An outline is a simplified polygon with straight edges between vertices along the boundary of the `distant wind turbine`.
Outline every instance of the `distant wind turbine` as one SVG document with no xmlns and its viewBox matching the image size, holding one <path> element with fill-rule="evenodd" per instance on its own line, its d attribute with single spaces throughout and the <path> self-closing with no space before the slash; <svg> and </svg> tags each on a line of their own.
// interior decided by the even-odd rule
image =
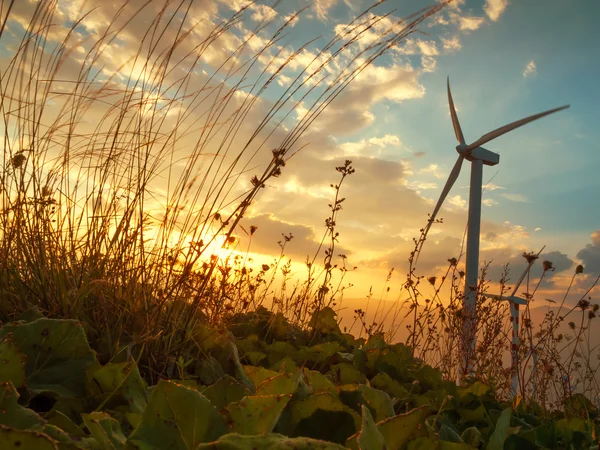
<svg viewBox="0 0 600 450">
<path fill-rule="evenodd" d="M 534 261 L 539 257 L 545 246 L 535 255 L 535 258 L 531 258 L 527 266 L 515 285 L 510 295 L 505 295 L 481 294 L 486 297 L 501 300 L 506 299 L 510 305 L 510 314 L 512 326 L 511 361 L 511 368 L 513 375 L 511 386 L 511 397 L 515 398 L 517 394 L 518 382 L 518 372 L 519 360 L 518 355 L 519 343 L 519 305 L 528 305 L 528 300 L 515 296 L 525 276 L 529 273 Z M 537 353 L 533 347 L 530 351 L 533 355 L 534 361 L 534 379 L 536 378 L 537 368 Z M 535 397 L 535 390 L 532 395 Z"/>
<path fill-rule="evenodd" d="M 462 354 L 462 376 L 472 372 L 472 365 L 470 355 L 474 355 L 476 338 L 476 324 L 475 309 L 478 279 L 479 251 L 483 164 L 493 166 L 499 163 L 499 155 L 482 147 L 482 145 L 519 127 L 550 114 L 568 108 L 568 105 L 553 109 L 521 119 L 487 133 L 471 144 L 466 144 L 453 102 L 448 78 L 447 83 L 448 99 L 452 121 L 456 137 L 459 143 L 456 149 L 459 155 L 426 226 L 423 231 L 422 237 L 417 250 L 418 255 L 428 232 L 449 192 L 457 179 L 464 159 L 471 162 L 467 241 L 465 291 L 463 305 L 463 313 L 465 317 L 462 334 L 461 350 Z"/>
</svg>

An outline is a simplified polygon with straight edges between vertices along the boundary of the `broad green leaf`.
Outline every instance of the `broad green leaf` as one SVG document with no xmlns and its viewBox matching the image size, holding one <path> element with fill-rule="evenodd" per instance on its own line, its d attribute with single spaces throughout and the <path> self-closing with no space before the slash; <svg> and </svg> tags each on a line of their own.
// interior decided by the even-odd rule
<svg viewBox="0 0 600 450">
<path fill-rule="evenodd" d="M 110 363 L 89 372 L 91 379 L 89 385 L 91 392 L 95 391 L 110 397 L 113 401 L 113 406 L 120 403 L 117 397 L 121 397 L 129 406 L 132 412 L 142 414 L 147 404 L 146 386 L 134 361 L 124 363 Z"/>
<path fill-rule="evenodd" d="M 258 366 L 252 366 L 244 365 L 243 368 L 247 376 L 252 382 L 255 386 L 259 386 L 262 382 L 270 378 L 280 375 L 280 373 L 276 371 L 268 369 Z"/>
<path fill-rule="evenodd" d="M 17 389 L 25 385 L 26 379 L 25 370 L 26 358 L 19 350 L 15 344 L 12 334 L 10 333 L 0 340 L 0 383 L 6 382 L 10 381 Z"/>
<path fill-rule="evenodd" d="M 309 327 L 316 331 L 324 334 L 328 334 L 332 333 L 341 335 L 341 331 L 338 325 L 338 322 L 336 317 L 337 315 L 333 309 L 329 307 L 326 307 L 313 313 L 309 322 Z"/>
<path fill-rule="evenodd" d="M 445 424 L 442 424 L 439 431 L 439 436 L 440 440 L 445 441 L 457 443 L 462 443 L 464 442 L 462 438 L 457 431 Z"/>
<path fill-rule="evenodd" d="M 295 399 L 290 402 L 286 409 L 287 414 L 276 430 L 293 437 L 304 436 L 339 443 L 344 443 L 348 437 L 360 430 L 361 418 L 357 413 L 345 405 L 330 392 L 319 392 L 300 400 Z"/>
<path fill-rule="evenodd" d="M 303 437 L 297 438 L 292 438 L 279 434 L 272 433 L 268 435 L 248 436 L 233 433 L 226 435 L 214 442 L 199 445 L 195 450 L 251 450 L 255 449 L 266 450 L 344 450 L 346 447 L 330 442 Z"/>
<path fill-rule="evenodd" d="M 20 324 L 8 324 L 0 329 L 0 340 L 12 332 L 15 345 L 27 358 L 25 368 L 28 388 L 35 392 L 49 391 L 65 397 L 85 397 L 85 371 L 96 359 L 89 346 L 83 329 L 77 320 L 59 320 L 42 318 L 30 323 Z"/>
<path fill-rule="evenodd" d="M 325 376 L 321 372 L 305 369 L 304 373 L 308 384 L 314 391 L 325 390 L 335 390 L 335 385 Z"/>
<path fill-rule="evenodd" d="M 362 423 L 361 430 L 346 441 L 346 447 L 356 450 L 386 450 L 386 446 L 384 437 L 378 429 L 376 424 L 369 410 L 366 406 L 362 405 L 361 409 L 362 419 Z"/>
<path fill-rule="evenodd" d="M 264 381 L 256 387 L 256 394 L 260 395 L 294 394 L 297 391 L 302 373 L 301 371 L 297 371 L 295 374 L 289 373 L 282 373 L 277 375 Z"/>
<path fill-rule="evenodd" d="M 33 431 L 13 429 L 3 425 L 0 425 L 0 449 L 16 449 L 20 448 L 26 450 L 32 449 L 39 450 L 59 450 L 58 447 L 50 437 L 42 433 Z"/>
<path fill-rule="evenodd" d="M 489 440 L 486 449 L 489 450 L 503 450 L 505 442 L 509 434 L 510 422 L 512 414 L 512 408 L 509 407 L 503 410 L 501 414 L 496 423 L 494 431 Z"/>
<path fill-rule="evenodd" d="M 83 437 L 87 436 L 83 430 L 69 417 L 61 412 L 56 410 L 52 410 L 52 411 L 45 415 L 48 424 L 53 425 L 70 434 L 74 436 Z"/>
<path fill-rule="evenodd" d="M 122 449 L 126 439 L 121 430 L 119 422 L 111 417 L 107 413 L 101 412 L 95 412 L 82 415 L 83 421 L 93 437 L 99 442 L 103 450 L 118 450 Z"/>
<path fill-rule="evenodd" d="M 271 432 L 277 423 L 285 407 L 291 399 L 291 394 L 283 395 L 267 395 L 247 396 L 237 402 L 229 404 L 226 409 L 230 425 L 232 431 L 241 434 L 247 435 L 266 434 Z"/>
<path fill-rule="evenodd" d="M 200 443 L 213 441 L 226 432 L 226 426 L 223 419 L 207 398 L 197 391 L 166 380 L 161 380 L 154 389 L 138 426 L 127 439 L 126 449 L 163 449 L 184 450 L 197 448 Z"/>
<path fill-rule="evenodd" d="M 408 412 L 404 414 L 400 414 L 382 421 L 377 424 L 380 431 L 385 439 L 387 450 L 399 450 L 405 446 L 418 428 L 424 426 L 424 422 L 427 415 L 427 407 L 420 407 Z"/>
<path fill-rule="evenodd" d="M 202 395 L 209 399 L 213 406 L 220 410 L 230 403 L 239 401 L 244 397 L 251 394 L 250 390 L 239 382 L 230 376 L 226 375 L 214 384 L 208 387 L 202 391 Z"/>
<path fill-rule="evenodd" d="M 0 385 L 0 425 L 4 425 L 15 429 L 35 431 L 40 430 L 46 422 L 43 418 L 33 411 L 18 404 L 19 395 L 11 382 L 5 382 Z"/>
</svg>

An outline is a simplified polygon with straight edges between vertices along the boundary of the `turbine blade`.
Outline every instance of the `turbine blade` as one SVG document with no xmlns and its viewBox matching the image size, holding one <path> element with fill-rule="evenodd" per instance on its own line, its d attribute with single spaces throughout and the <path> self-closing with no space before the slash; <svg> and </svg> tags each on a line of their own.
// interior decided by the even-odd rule
<svg viewBox="0 0 600 450">
<path fill-rule="evenodd" d="M 553 113 L 569 108 L 571 105 L 567 105 L 556 108 L 537 114 L 516 121 L 492 131 L 483 135 L 476 141 L 468 145 L 467 150 L 468 151 L 472 150 L 492 140 L 517 128 Z"/>
<path fill-rule="evenodd" d="M 436 217 L 444 201 L 451 189 L 459 175 L 464 158 L 461 154 L 459 156 L 454 166 L 444 187 L 432 214 L 431 215 L 426 226 L 424 227 L 423 236 L 416 251 L 415 264 L 418 262 L 418 258 L 422 247 L 428 232 Z"/>
<path fill-rule="evenodd" d="M 448 99 L 452 121 L 456 137 L 460 144 L 465 144 L 464 136 L 458 119 L 453 100 L 450 87 L 449 80 L 449 76 L 447 79 L 447 85 Z"/>
</svg>

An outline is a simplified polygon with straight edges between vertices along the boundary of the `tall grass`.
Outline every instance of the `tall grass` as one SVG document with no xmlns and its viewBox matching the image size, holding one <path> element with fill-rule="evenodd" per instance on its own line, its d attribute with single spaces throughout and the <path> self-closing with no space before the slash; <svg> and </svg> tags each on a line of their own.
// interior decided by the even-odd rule
<svg viewBox="0 0 600 450">
<path fill-rule="evenodd" d="M 269 266 L 252 273 L 240 258 L 224 261 L 219 249 L 235 243 L 241 221 L 270 179 L 284 175 L 287 159 L 305 144 L 300 138 L 321 113 L 359 73 L 412 33 L 420 23 L 446 6 L 444 1 L 396 24 L 375 42 L 363 43 L 363 38 L 383 16 L 374 14 L 372 6 L 332 38 L 293 79 L 283 73 L 313 41 L 290 53 L 281 45 L 296 16 L 289 17 L 281 26 L 263 22 L 250 31 L 245 26 L 252 4 L 213 25 L 194 1 L 126 1 L 112 12 L 104 9 L 59 12 L 57 0 L 41 0 L 36 3 L 3 0 L 0 12 L 1 69 L 0 74 L 0 101 L 3 156 L 0 178 L 0 310 L 2 321 L 12 320 L 34 306 L 49 316 L 80 319 L 101 360 L 109 360 L 134 345 L 143 345 L 140 367 L 151 382 L 171 372 L 176 356 L 195 347 L 189 335 L 195 320 L 223 322 L 233 313 L 258 306 L 269 294 Z M 331 282 L 331 252 L 319 276 L 309 273 L 308 282 L 286 296 L 287 312 L 300 325 L 315 305 L 323 305 Z M 328 228 L 332 250 L 336 240 L 332 229 Z M 300 104 L 305 114 L 296 113 Z"/>
</svg>

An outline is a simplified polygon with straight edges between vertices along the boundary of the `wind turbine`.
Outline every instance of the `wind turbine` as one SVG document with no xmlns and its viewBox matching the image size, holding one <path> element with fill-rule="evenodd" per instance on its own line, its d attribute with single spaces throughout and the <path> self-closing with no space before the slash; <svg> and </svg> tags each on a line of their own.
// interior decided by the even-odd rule
<svg viewBox="0 0 600 450">
<path fill-rule="evenodd" d="M 520 305 L 527 305 L 529 300 L 515 296 L 518 290 L 525 277 L 529 272 L 534 262 L 539 257 L 545 246 L 529 261 L 527 266 L 515 285 L 511 294 L 507 296 L 483 293 L 484 297 L 500 300 L 506 299 L 510 305 L 510 318 L 512 325 L 511 361 L 511 368 L 513 375 L 511 386 L 511 395 L 514 399 L 517 395 L 518 379 L 518 369 L 519 361 L 518 357 L 519 339 L 519 309 Z M 529 353 L 533 353 L 534 363 L 534 379 L 537 372 L 537 353 L 533 347 Z M 535 391 L 533 395 L 535 398 Z"/>
<path fill-rule="evenodd" d="M 471 162 L 466 260 L 466 269 L 465 290 L 463 304 L 463 313 L 465 317 L 462 334 L 461 348 L 462 356 L 461 372 L 464 376 L 472 372 L 472 364 L 470 355 L 474 355 L 476 339 L 476 321 L 475 312 L 478 278 L 482 183 L 483 164 L 493 166 L 499 163 L 499 155 L 480 146 L 519 127 L 553 113 L 568 108 L 569 104 L 521 119 L 482 135 L 479 139 L 470 144 L 466 143 L 457 115 L 452 98 L 448 76 L 447 85 L 449 107 L 455 134 L 459 144 L 456 148 L 459 155 L 439 198 L 434 210 L 425 226 L 417 253 L 418 255 L 428 232 L 448 194 L 458 177 L 464 160 L 466 159 Z"/>
</svg>

